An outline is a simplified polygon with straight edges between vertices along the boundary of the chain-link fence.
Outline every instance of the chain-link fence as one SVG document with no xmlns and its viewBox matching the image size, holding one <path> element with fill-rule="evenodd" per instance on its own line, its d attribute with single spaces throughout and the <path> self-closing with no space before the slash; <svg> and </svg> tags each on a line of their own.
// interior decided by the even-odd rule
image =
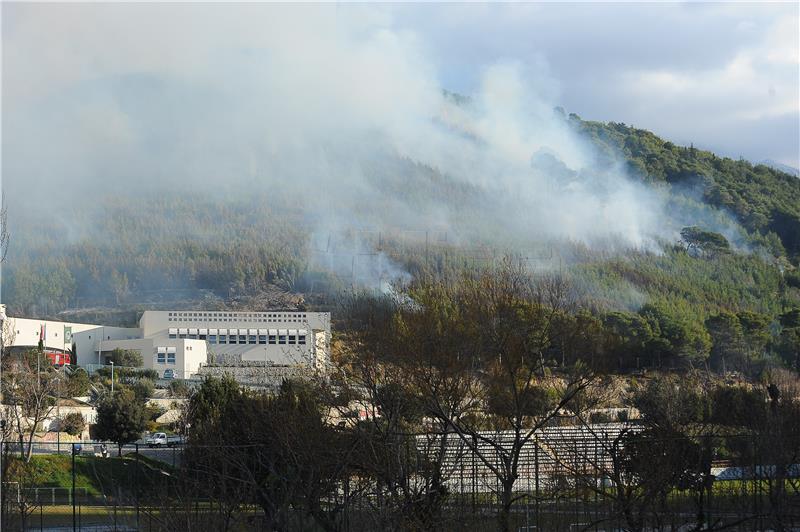
<svg viewBox="0 0 800 532">
<path fill-rule="evenodd" d="M 274 456 L 268 445 L 157 447 L 135 444 L 118 447 L 112 444 L 34 444 L 29 462 L 25 458 L 26 446 L 11 442 L 3 445 L 2 530 L 363 530 L 488 530 L 502 528 L 519 531 L 636 530 L 800 530 L 800 466 L 753 436 L 644 439 L 621 425 L 605 425 L 602 430 L 590 427 L 544 429 L 514 451 L 514 440 L 506 433 L 480 433 L 469 438 L 458 434 L 412 434 L 413 445 L 396 445 L 393 441 L 324 455 L 324 445 L 311 460 L 304 454 Z"/>
</svg>

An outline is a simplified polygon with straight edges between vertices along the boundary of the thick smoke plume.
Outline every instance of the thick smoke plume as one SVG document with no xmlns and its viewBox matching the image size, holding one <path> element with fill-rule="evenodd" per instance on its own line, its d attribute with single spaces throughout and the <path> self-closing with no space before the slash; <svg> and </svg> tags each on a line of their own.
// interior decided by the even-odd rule
<svg viewBox="0 0 800 532">
<path fill-rule="evenodd" d="M 4 130 L 15 133 L 3 137 L 5 195 L 18 212 L 44 204 L 88 208 L 99 198 L 117 194 L 138 202 L 139 192 L 155 190 L 224 199 L 260 193 L 301 210 L 313 234 L 312 249 L 347 231 L 406 231 L 447 233 L 451 242 L 467 245 L 477 241 L 503 243 L 567 240 L 602 246 L 610 240 L 629 247 L 654 250 L 660 240 L 674 240 L 678 229 L 665 214 L 659 195 L 628 179 L 620 166 L 600 165 L 591 145 L 572 130 L 564 116 L 553 110 L 559 104 L 557 82 L 548 77 L 546 65 L 532 70 L 512 61 L 486 67 L 478 90 L 465 98 L 444 92 L 438 66 L 415 34 L 396 25 L 386 10 L 370 7 L 178 4 L 115 4 L 111 5 L 17 5 L 5 8 L 3 31 L 10 45 L 4 47 Z M 397 264 L 358 243 L 350 251 L 378 254 L 381 268 L 397 276 Z M 330 251 L 329 267 L 358 277 L 353 261 L 333 259 Z M 70 215 L 54 222 L 69 227 Z"/>
</svg>

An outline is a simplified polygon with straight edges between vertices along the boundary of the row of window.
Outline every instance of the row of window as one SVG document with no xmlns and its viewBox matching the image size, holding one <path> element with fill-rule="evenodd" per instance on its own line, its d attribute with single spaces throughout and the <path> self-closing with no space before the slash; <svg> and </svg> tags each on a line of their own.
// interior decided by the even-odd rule
<svg viewBox="0 0 800 532">
<path fill-rule="evenodd" d="M 306 345 L 306 334 L 252 335 L 222 334 L 216 335 L 194 334 L 181 334 L 169 333 L 169 339 L 194 339 L 205 340 L 212 344 L 234 345 Z"/>
<path fill-rule="evenodd" d="M 244 321 L 251 322 L 275 323 L 290 322 L 295 322 L 297 323 L 306 321 L 305 318 L 285 318 L 281 319 L 261 318 L 250 318 L 246 319 L 238 318 L 196 318 L 172 317 L 167 319 L 168 321 L 183 322 L 240 322 Z"/>
<path fill-rule="evenodd" d="M 169 353 L 159 352 L 156 356 L 156 360 L 158 364 L 169 364 L 174 365 L 176 362 L 175 357 L 175 353 Z"/>
<path fill-rule="evenodd" d="M 237 318 L 294 318 L 298 317 L 303 319 L 307 318 L 305 313 L 235 313 L 213 312 L 169 312 L 168 317 L 214 317 Z"/>
</svg>

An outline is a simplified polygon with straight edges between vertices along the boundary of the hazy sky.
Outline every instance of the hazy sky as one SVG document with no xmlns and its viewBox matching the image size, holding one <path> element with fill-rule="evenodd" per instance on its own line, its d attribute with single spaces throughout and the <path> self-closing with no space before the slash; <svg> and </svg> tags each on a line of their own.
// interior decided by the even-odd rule
<svg viewBox="0 0 800 532">
<path fill-rule="evenodd" d="M 558 105 L 585 118 L 634 124 L 672 140 L 758 161 L 767 158 L 800 167 L 798 3 L 777 4 L 552 4 L 328 5 L 94 4 L 2 4 L 4 182 L 16 179 L 19 189 L 38 182 L 59 188 L 84 175 L 105 178 L 153 175 L 179 167 L 186 172 L 234 172 L 254 164 L 254 151 L 283 150 L 295 134 L 305 142 L 313 129 L 329 137 L 339 123 L 356 122 L 362 133 L 387 120 L 388 139 L 420 152 L 426 144 L 408 124 L 436 107 L 429 99 L 432 85 L 467 94 L 477 94 L 496 65 L 511 65 L 539 107 Z M 250 141 L 282 126 L 288 133 L 265 147 Z"/>
<path fill-rule="evenodd" d="M 800 66 L 798 3 L 607 3 L 405 6 L 397 10 L 396 24 L 414 29 L 426 43 L 440 66 L 446 86 L 469 93 L 482 65 L 498 59 L 512 59 L 546 68 L 553 80 L 557 100 L 569 111 L 594 120 L 623 122 L 648 129 L 683 144 L 691 142 L 729 156 L 759 160 L 768 158 L 800 168 L 800 106 L 798 102 Z"/>
</svg>

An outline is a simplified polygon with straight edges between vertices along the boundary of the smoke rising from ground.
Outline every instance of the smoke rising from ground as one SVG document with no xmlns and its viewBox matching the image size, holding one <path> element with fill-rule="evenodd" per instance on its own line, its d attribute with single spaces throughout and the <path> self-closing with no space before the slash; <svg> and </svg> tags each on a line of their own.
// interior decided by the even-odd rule
<svg viewBox="0 0 800 532">
<path fill-rule="evenodd" d="M 16 5 L 4 7 L 4 124 L 3 148 L 3 183 L 12 214 L 45 204 L 89 210 L 96 199 L 115 194 L 139 201 L 139 192 L 199 194 L 221 199 L 264 193 L 268 199 L 301 210 L 316 242 L 347 230 L 448 231 L 452 242 L 567 239 L 597 246 L 612 240 L 639 249 L 656 249 L 658 241 L 675 239 L 679 227 L 667 216 L 661 196 L 628 178 L 621 166 L 599 166 L 593 149 L 554 108 L 558 105 L 558 83 L 549 76 L 545 60 L 532 69 L 510 59 L 484 69 L 479 90 L 465 100 L 444 94 L 437 66 L 415 32 L 396 26 L 389 11 L 380 7 L 309 5 L 114 4 L 110 5 Z M 53 222 L 69 226 L 69 215 Z M 386 269 L 397 269 L 386 257 Z"/>
</svg>

